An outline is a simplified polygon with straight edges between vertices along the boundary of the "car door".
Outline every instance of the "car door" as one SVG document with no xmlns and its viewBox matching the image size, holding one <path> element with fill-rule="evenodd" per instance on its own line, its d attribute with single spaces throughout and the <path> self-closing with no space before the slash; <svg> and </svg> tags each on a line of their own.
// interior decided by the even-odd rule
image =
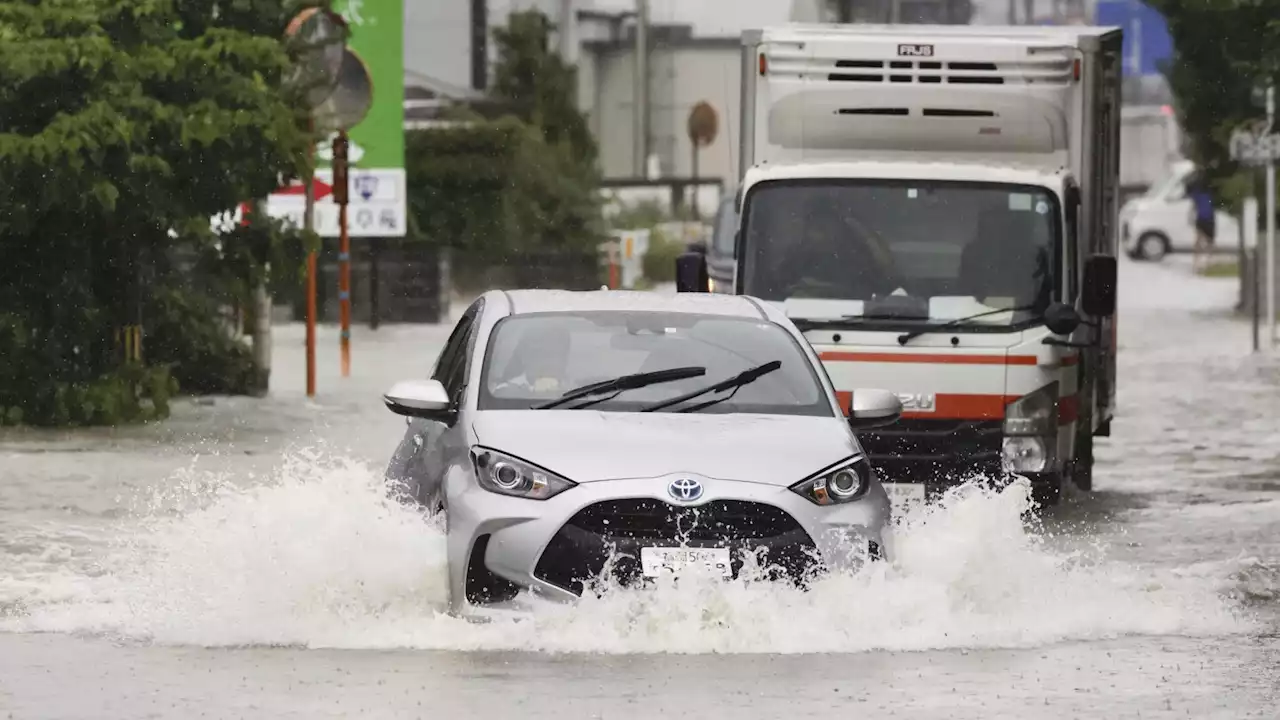
<svg viewBox="0 0 1280 720">
<path fill-rule="evenodd" d="M 464 405 L 468 374 L 471 367 L 479 315 L 483 306 L 483 300 L 477 300 L 461 318 L 442 351 L 432 376 L 443 385 L 450 398 L 455 411 L 459 411 Z M 422 446 L 420 454 L 420 467 L 419 500 L 433 509 L 443 506 L 442 484 L 450 458 L 449 447 L 457 444 L 456 431 L 462 426 L 458 420 L 449 425 L 438 421 L 422 420 Z"/>
<path fill-rule="evenodd" d="M 1194 208 L 1192 200 L 1187 194 L 1184 176 L 1179 183 L 1172 185 L 1160 204 L 1154 208 L 1157 219 L 1155 225 L 1163 230 L 1170 243 L 1171 250 L 1178 252 L 1190 251 L 1194 246 L 1195 232 L 1193 221 L 1193 212 Z"/>
</svg>

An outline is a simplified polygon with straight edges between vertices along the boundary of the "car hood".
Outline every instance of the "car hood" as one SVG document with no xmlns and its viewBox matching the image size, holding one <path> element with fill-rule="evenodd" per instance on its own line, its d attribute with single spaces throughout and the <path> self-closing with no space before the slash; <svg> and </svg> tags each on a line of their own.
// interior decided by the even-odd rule
<svg viewBox="0 0 1280 720">
<path fill-rule="evenodd" d="M 627 413 L 586 410 L 503 410 L 478 412 L 472 425 L 479 444 L 517 456 L 579 483 L 616 479 L 648 477 L 684 472 L 710 477 L 788 486 L 854 453 L 858 447 L 843 418 L 739 414 Z"/>
</svg>

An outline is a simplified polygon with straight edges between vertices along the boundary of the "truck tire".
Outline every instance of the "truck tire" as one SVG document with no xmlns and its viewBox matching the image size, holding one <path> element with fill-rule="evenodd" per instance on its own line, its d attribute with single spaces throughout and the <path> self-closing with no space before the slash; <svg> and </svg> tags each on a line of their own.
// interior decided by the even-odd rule
<svg viewBox="0 0 1280 720">
<path fill-rule="evenodd" d="M 1038 507 L 1036 511 L 1041 511 L 1058 505 L 1061 501 L 1063 480 L 1061 475 L 1054 474 L 1048 477 L 1032 483 L 1032 498 Z"/>
<path fill-rule="evenodd" d="M 1087 424 L 1082 422 L 1081 426 L 1085 428 L 1077 438 L 1077 447 L 1072 467 L 1071 478 L 1076 487 L 1082 491 L 1087 492 L 1092 491 L 1092 475 L 1094 463 L 1093 444 L 1093 434 L 1088 428 Z"/>
</svg>

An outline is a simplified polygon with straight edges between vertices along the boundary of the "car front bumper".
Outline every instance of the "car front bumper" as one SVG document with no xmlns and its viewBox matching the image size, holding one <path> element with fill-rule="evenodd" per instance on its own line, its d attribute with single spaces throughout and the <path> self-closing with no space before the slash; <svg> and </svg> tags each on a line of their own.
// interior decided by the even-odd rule
<svg viewBox="0 0 1280 720">
<path fill-rule="evenodd" d="M 505 582 L 529 589 L 548 599 L 575 600 L 583 591 L 582 581 L 598 576 L 612 550 L 614 579 L 625 583 L 638 576 L 640 547 L 730 547 L 735 577 L 743 565 L 744 553 L 764 547 L 766 562 L 795 576 L 809 567 L 815 554 L 824 568 L 837 571 L 859 567 L 869 555 L 884 556 L 890 519 L 889 499 L 880 484 L 874 484 L 860 500 L 835 506 L 818 506 L 788 488 L 773 485 L 708 478 L 685 473 L 653 478 L 584 482 L 546 501 L 501 496 L 469 484 L 447 500 L 450 574 L 455 610 L 475 586 L 477 570 L 485 570 Z M 672 504 L 666 490 L 673 479 L 696 477 L 706 490 L 695 504 Z"/>
</svg>

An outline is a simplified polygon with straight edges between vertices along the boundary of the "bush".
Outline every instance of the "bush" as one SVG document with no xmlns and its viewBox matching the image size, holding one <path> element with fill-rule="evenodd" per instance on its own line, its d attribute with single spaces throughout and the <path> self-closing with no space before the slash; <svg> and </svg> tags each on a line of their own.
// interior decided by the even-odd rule
<svg viewBox="0 0 1280 720">
<path fill-rule="evenodd" d="M 652 229 L 648 250 L 642 259 L 642 270 L 645 278 L 654 283 L 666 283 L 675 281 L 675 266 L 676 260 L 685 250 L 685 244 L 669 239 L 664 233 Z"/>
<path fill-rule="evenodd" d="M 180 291 L 173 288 L 158 288 L 150 299 L 148 314 L 151 323 L 146 329 L 147 336 L 144 342 L 144 355 L 149 361 L 167 366 L 183 394 L 253 394 L 256 384 L 256 373 L 250 348 L 229 333 L 220 323 L 217 303 L 210 298 L 190 291 Z"/>
</svg>

